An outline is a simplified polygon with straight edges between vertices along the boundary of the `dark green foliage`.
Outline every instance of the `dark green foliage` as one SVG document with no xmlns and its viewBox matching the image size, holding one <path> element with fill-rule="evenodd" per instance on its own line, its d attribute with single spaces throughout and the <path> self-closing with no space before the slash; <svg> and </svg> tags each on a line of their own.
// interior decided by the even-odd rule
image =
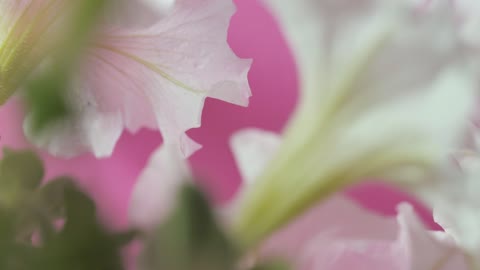
<svg viewBox="0 0 480 270">
<path fill-rule="evenodd" d="M 288 270 L 292 269 L 288 266 L 288 264 L 278 261 L 271 261 L 273 262 L 268 262 L 260 264 L 252 268 L 251 270 Z"/>
<path fill-rule="evenodd" d="M 238 259 L 236 250 L 221 229 L 215 219 L 208 202 L 202 193 L 192 186 L 185 186 L 179 195 L 177 207 L 168 221 L 158 227 L 152 236 L 146 240 L 146 247 L 144 252 L 141 257 L 141 269 L 156 270 L 188 270 L 192 269 L 201 270 L 228 270 L 233 269 Z"/>
<path fill-rule="evenodd" d="M 43 175 L 43 167 L 41 162 L 34 152 L 5 150 L 4 157 L 0 162 L 0 270 L 88 270 L 92 269 L 105 270 L 123 270 L 121 254 L 121 249 L 137 235 L 133 232 L 115 233 L 108 231 L 98 219 L 94 202 L 74 184 L 73 180 L 63 177 L 50 181 L 46 185 L 40 186 Z M 35 235 L 38 241 L 31 241 Z"/>
<path fill-rule="evenodd" d="M 123 269 L 121 255 L 121 248 L 123 243 L 119 242 L 116 235 L 106 230 L 102 224 L 98 222 L 93 201 L 73 186 L 69 186 L 64 190 L 66 213 L 66 222 L 62 229 L 46 241 L 39 246 L 33 258 L 37 269 L 54 270 L 85 270 L 89 269 L 110 270 L 118 270 Z"/>
<path fill-rule="evenodd" d="M 42 162 L 34 152 L 5 150 L 3 158 L 0 162 L 0 270 L 123 270 L 121 249 L 140 234 L 134 231 L 115 233 L 108 230 L 98 219 L 95 205 L 92 199 L 80 190 L 70 178 L 62 177 L 49 181 L 46 185 L 41 185 L 44 172 Z M 139 260 L 139 270 L 235 270 L 243 256 L 223 231 L 216 219 L 212 208 L 203 193 L 193 186 L 187 185 L 179 192 L 176 206 L 167 220 L 150 233 L 144 234 L 144 248 Z M 288 270 L 284 264 L 269 263 L 256 265 L 252 270 Z"/>
<path fill-rule="evenodd" d="M 13 151 L 5 148 L 3 152 L 3 157 L 0 161 L 0 208 L 8 208 L 13 207 L 39 187 L 44 174 L 43 165 L 41 161 L 36 154 L 30 151 Z"/>
</svg>

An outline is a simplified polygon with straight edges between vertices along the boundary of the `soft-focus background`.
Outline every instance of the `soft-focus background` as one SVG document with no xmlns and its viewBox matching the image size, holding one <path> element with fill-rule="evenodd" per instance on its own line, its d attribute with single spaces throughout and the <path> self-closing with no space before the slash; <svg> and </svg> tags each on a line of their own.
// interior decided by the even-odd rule
<svg viewBox="0 0 480 270">
<path fill-rule="evenodd" d="M 192 157 L 192 165 L 200 179 L 202 185 L 211 193 L 214 200 L 219 203 L 226 201 L 235 191 L 241 180 L 228 145 L 229 137 L 237 130 L 247 127 L 256 127 L 276 131 L 280 131 L 294 108 L 297 96 L 297 83 L 294 62 L 277 26 L 273 19 L 257 0 L 236 0 L 238 11 L 232 19 L 229 35 L 229 42 L 233 50 L 242 58 L 253 58 L 253 64 L 249 76 L 249 80 L 253 95 L 248 108 L 244 108 L 214 100 L 206 100 L 202 128 L 189 131 L 189 135 L 205 147 Z M 44 154 L 48 167 L 48 177 L 64 174 L 74 175 L 80 180 L 81 184 L 96 200 L 99 205 L 100 213 L 104 220 L 116 228 L 128 227 L 127 211 L 130 192 L 138 175 L 154 149 L 161 144 L 161 136 L 156 132 L 146 130 L 136 134 L 124 134 L 116 148 L 114 155 L 110 159 L 96 160 L 88 154 L 68 161 L 59 160 Z M 404 194 L 389 187 L 371 183 L 350 188 L 346 193 L 365 206 L 384 214 L 394 214 L 397 202 L 409 199 Z M 0 108 L 0 145 L 17 148 L 26 146 L 21 129 L 21 119 L 19 104 L 14 99 L 7 106 Z M 428 224 L 433 225 L 428 211 L 417 208 Z"/>
</svg>

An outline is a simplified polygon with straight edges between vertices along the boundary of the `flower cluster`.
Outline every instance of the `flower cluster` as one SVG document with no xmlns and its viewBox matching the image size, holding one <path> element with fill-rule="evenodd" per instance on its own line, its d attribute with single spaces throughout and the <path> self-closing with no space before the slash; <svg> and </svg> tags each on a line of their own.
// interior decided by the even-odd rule
<svg viewBox="0 0 480 270">
<path fill-rule="evenodd" d="M 300 89 L 298 104 L 281 134 L 253 128 L 237 132 L 231 139 L 231 148 L 244 182 L 228 205 L 212 206 L 196 185 L 187 158 L 200 147 L 184 133 L 191 128 L 199 127 L 204 102 L 207 96 L 246 107 L 250 94 L 247 76 L 251 60 L 238 58 L 227 45 L 227 29 L 235 7 L 231 0 L 138 0 L 73 2 L 64 0 L 0 0 L 0 103 L 10 102 L 10 97 L 19 93 L 31 100 L 43 100 L 25 115 L 24 132 L 32 143 L 56 156 L 71 157 L 89 151 L 97 157 L 109 157 L 123 131 L 135 132 L 142 128 L 158 129 L 163 137 L 163 145 L 155 150 L 133 189 L 128 213 L 133 232 L 111 234 L 97 221 L 89 197 L 69 184 L 61 188 L 61 213 L 47 220 L 48 234 L 42 218 L 35 219 L 21 245 L 11 236 L 4 246 L 0 241 L 0 258 L 8 269 L 16 269 L 19 256 L 26 256 L 23 268 L 38 264 L 47 269 L 64 269 L 70 257 L 81 262 L 84 255 L 89 263 L 104 260 L 84 251 L 93 245 L 109 260 L 106 270 L 123 268 L 119 261 L 121 248 L 133 239 L 141 240 L 142 250 L 135 265 L 139 269 L 187 270 L 192 269 L 224 270 L 285 269 L 284 260 L 290 268 L 302 270 L 385 269 L 402 270 L 480 270 L 480 204 L 477 179 L 480 175 L 480 129 L 475 123 L 475 109 L 480 89 L 478 60 L 480 7 L 475 1 L 451 0 L 262 0 L 276 20 L 294 57 Z M 408 203 L 399 204 L 397 217 L 386 217 L 371 213 L 338 193 L 345 188 L 367 179 L 385 181 L 410 193 L 432 209 L 434 218 L 443 230 L 434 231 L 426 227 Z M 15 236 L 21 232 L 12 228 L 24 217 L 11 209 L 31 210 L 32 204 L 19 203 L 35 190 L 24 186 L 30 176 L 17 169 L 24 159 L 10 159 L 20 154 L 7 150 L 0 166 L 0 185 L 7 183 L 0 193 L 0 236 L 3 228 Z M 37 120 L 50 114 L 56 102 L 63 102 L 69 113 L 55 118 L 39 130 Z M 50 98 L 41 92 L 59 88 L 61 95 Z M 73 234 L 94 235 L 83 242 Z M 42 176 L 35 176 L 36 190 Z M 82 212 L 89 220 L 81 221 Z"/>
</svg>

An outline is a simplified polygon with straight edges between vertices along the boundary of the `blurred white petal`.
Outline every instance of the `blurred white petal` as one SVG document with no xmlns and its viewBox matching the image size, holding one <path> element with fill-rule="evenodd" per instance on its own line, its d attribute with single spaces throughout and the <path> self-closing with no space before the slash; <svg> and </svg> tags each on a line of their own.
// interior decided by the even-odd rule
<svg viewBox="0 0 480 270">
<path fill-rule="evenodd" d="M 59 122 L 35 137 L 31 134 L 28 119 L 25 124 L 29 139 L 57 155 L 70 157 L 89 150 L 99 157 L 105 157 L 111 154 L 121 131 L 125 128 L 134 132 L 141 128 L 151 128 L 160 130 L 166 143 L 177 147 L 184 156 L 188 156 L 200 147 L 184 133 L 189 129 L 199 127 L 205 98 L 210 97 L 245 106 L 251 94 L 246 76 L 252 61 L 238 58 L 232 51 L 227 42 L 227 33 L 230 19 L 235 11 L 234 2 L 227 0 L 125 0 L 112 4 L 112 14 L 105 14 L 94 34 L 82 59 L 76 79 L 69 94 L 73 111 L 77 114 L 73 123 Z M 6 0 L 0 2 L 0 104 L 4 103 L 22 84 L 30 74 L 47 62 L 52 52 L 57 51 L 65 25 L 70 25 L 68 19 L 76 6 L 74 2 L 63 0 Z M 94 134 L 101 130 L 104 134 Z"/>
<path fill-rule="evenodd" d="M 182 185 L 186 184 L 191 177 L 189 168 L 184 158 L 179 155 L 177 149 L 166 146 L 160 146 L 152 155 L 147 165 L 139 177 L 135 185 L 130 199 L 129 212 L 129 219 L 134 226 L 144 229 L 150 229 L 162 222 L 172 210 L 176 201 L 176 197 Z"/>
<path fill-rule="evenodd" d="M 358 206 L 353 202 L 339 196 L 335 196 L 308 211 L 283 229 L 271 236 L 269 240 L 262 244 L 259 260 L 278 257 L 292 261 L 296 269 L 303 270 L 341 270 L 348 269 L 369 270 L 376 269 L 403 270 L 431 270 L 435 269 L 450 270 L 459 270 L 468 269 L 466 260 L 462 252 L 444 232 L 432 232 L 426 229 L 414 212 L 411 206 L 407 204 L 403 204 L 398 207 L 399 212 L 396 218 L 380 216 Z"/>
<path fill-rule="evenodd" d="M 456 153 L 452 162 L 446 165 L 444 169 L 438 172 L 438 174 L 433 176 L 434 181 L 416 189 L 416 193 L 419 197 L 432 206 L 435 221 L 442 226 L 445 231 L 455 239 L 456 243 L 467 251 L 471 256 L 476 267 L 480 267 L 480 259 L 478 255 L 480 251 L 480 232 L 478 229 L 480 226 L 480 198 L 479 194 L 480 188 L 480 154 L 478 145 L 473 145 L 474 149 L 465 149 Z M 472 138 L 477 139 L 479 133 L 478 130 L 473 130 Z"/>
<path fill-rule="evenodd" d="M 263 130 L 251 128 L 239 131 L 234 134 L 230 140 L 230 147 L 234 155 L 235 160 L 244 181 L 244 186 L 253 182 L 262 172 L 265 168 L 267 164 L 273 157 L 281 142 L 281 137 L 275 133 Z"/>
<path fill-rule="evenodd" d="M 367 178 L 389 177 L 397 183 L 412 188 L 426 180 L 430 173 L 445 163 L 449 153 L 460 141 L 474 107 L 476 91 L 476 79 L 462 42 L 458 36 L 454 17 L 447 2 L 419 15 L 418 8 L 401 1 L 351 0 L 302 0 L 298 1 L 278 0 L 267 1 L 268 5 L 278 18 L 297 61 L 301 93 L 300 103 L 284 134 L 283 143 L 270 164 L 248 192 L 237 222 L 238 231 L 249 245 L 261 239 L 320 199 L 353 182 Z M 273 204 L 275 209 L 267 208 Z"/>
</svg>

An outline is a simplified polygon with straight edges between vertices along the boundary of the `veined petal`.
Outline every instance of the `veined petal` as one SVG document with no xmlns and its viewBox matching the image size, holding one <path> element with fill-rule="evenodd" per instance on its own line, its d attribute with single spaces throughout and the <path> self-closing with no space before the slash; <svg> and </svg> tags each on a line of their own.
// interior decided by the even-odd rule
<svg viewBox="0 0 480 270">
<path fill-rule="evenodd" d="M 250 94 L 247 78 L 250 60 L 242 60 L 236 57 L 226 42 L 228 22 L 235 9 L 232 2 L 223 0 L 179 0 L 171 12 L 157 24 L 145 29 L 122 29 L 114 28 L 99 37 L 90 49 L 82 74 L 84 84 L 75 88 L 73 96 L 89 98 L 80 98 L 80 102 L 72 101 L 80 115 L 78 121 L 92 117 L 96 119 L 105 119 L 104 115 L 115 115 L 128 130 L 134 132 L 143 127 L 157 128 L 161 131 L 166 144 L 176 145 L 186 157 L 200 147 L 184 133 L 189 129 L 200 126 L 202 109 L 206 96 L 241 105 L 247 105 Z M 98 156 L 109 156 L 118 137 L 111 137 L 108 146 L 99 141 L 93 141 L 89 139 L 69 139 L 72 143 L 71 147 L 62 147 L 65 155 L 74 155 L 84 151 L 91 151 Z M 50 141 L 40 144 L 51 149 L 55 142 L 67 141 L 60 136 L 71 133 L 52 128 L 45 137 Z M 71 124 L 90 131 L 94 123 L 85 120 L 83 124 Z M 77 132 L 81 136 L 91 131 Z M 111 125 L 118 129 L 117 121 Z"/>
<path fill-rule="evenodd" d="M 0 106 L 18 89 L 25 78 L 43 59 L 44 54 L 48 51 L 46 44 L 58 39 L 61 28 L 57 27 L 58 21 L 67 16 L 71 6 L 65 4 L 64 0 L 4 0 L 0 2 Z"/>
<path fill-rule="evenodd" d="M 179 155 L 177 149 L 166 146 L 162 146 L 157 149 L 151 157 L 146 167 L 141 174 L 132 192 L 129 209 L 129 219 L 133 225 L 143 229 L 149 229 L 163 221 L 174 207 L 176 199 L 177 192 L 183 184 L 187 183 L 190 178 L 190 170 L 184 158 Z"/>
<path fill-rule="evenodd" d="M 365 178 L 388 176 L 398 183 L 409 186 L 423 181 L 430 172 L 446 160 L 450 151 L 459 141 L 468 124 L 467 120 L 473 110 L 476 91 L 475 73 L 466 56 L 462 42 L 457 36 L 453 16 L 448 15 L 448 6 L 440 5 L 418 17 L 417 8 L 397 1 L 352 0 L 327 0 L 275 1 L 267 1 L 278 16 L 297 59 L 303 97 L 285 132 L 282 144 L 275 157 L 247 194 L 237 221 L 237 230 L 248 246 L 254 244 L 316 202 L 342 187 Z M 274 210 L 267 206 L 274 204 Z"/>
</svg>

